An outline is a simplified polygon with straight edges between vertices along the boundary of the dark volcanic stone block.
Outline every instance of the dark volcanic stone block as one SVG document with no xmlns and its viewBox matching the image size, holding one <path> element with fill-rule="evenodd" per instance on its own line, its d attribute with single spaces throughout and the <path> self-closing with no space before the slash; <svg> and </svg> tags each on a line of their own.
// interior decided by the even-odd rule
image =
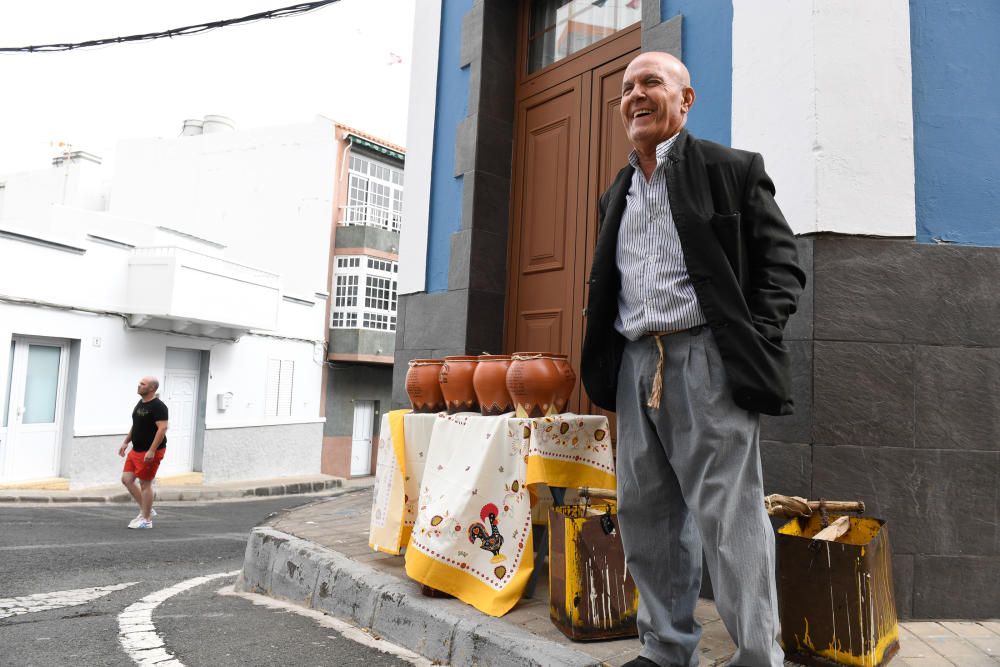
<svg viewBox="0 0 1000 667">
<path fill-rule="evenodd" d="M 893 571 L 894 589 L 897 613 L 900 620 L 913 618 L 913 593 L 914 559 L 913 554 L 905 554 L 893 553 Z M 893 536 L 890 532 L 890 542 Z"/>
<path fill-rule="evenodd" d="M 816 444 L 834 444 L 900 446 L 913 446 L 913 351 L 910 346 L 885 344 L 829 342 L 817 340 L 814 344 L 813 434 Z"/>
<path fill-rule="evenodd" d="M 921 343 L 927 344 L 1000 346 L 1000 301 L 996 297 L 995 286 L 1000 280 L 1000 248 L 918 244 L 908 240 L 845 238 L 816 238 L 814 251 L 815 293 L 815 335 L 817 339 Z"/>
<path fill-rule="evenodd" d="M 468 294 L 466 290 L 452 290 L 445 292 L 409 295 L 402 307 L 406 308 L 406 327 L 401 337 L 397 331 L 397 340 L 403 337 L 402 348 L 410 349 L 464 348 L 465 338 Z"/>
<path fill-rule="evenodd" d="M 804 444 L 768 441 L 761 440 L 760 446 L 765 494 L 779 493 L 786 495 L 794 495 L 811 498 L 812 463 L 811 445 Z"/>
<path fill-rule="evenodd" d="M 1000 557 L 953 557 L 916 555 L 914 565 L 913 618 L 942 618 L 987 619 L 1000 617 L 1000 578 L 996 577 L 1000 569 Z"/>
<path fill-rule="evenodd" d="M 917 447 L 949 449 L 988 450 L 1000 450 L 1000 349 L 955 347 L 918 347 L 915 351 L 914 365 L 915 381 L 915 443 Z"/>
<path fill-rule="evenodd" d="M 813 336 L 814 301 L 814 292 L 813 239 L 798 237 L 796 241 L 799 263 L 806 276 L 806 285 L 799 299 L 796 312 L 789 318 L 784 331 L 784 337 L 785 341 L 802 340 L 812 340 Z"/>
<path fill-rule="evenodd" d="M 813 343 L 809 341 L 785 341 L 791 357 L 791 363 L 794 411 L 792 415 L 778 417 L 761 414 L 761 439 L 789 442 L 813 442 Z"/>
<path fill-rule="evenodd" d="M 814 496 L 840 500 L 863 500 L 866 504 L 867 515 L 887 520 L 894 551 L 903 553 L 950 555 L 995 555 L 997 551 L 998 487 L 1000 483 L 1000 453 L 902 448 L 826 447 L 815 446 L 813 450 L 813 470 L 812 492 Z"/>
</svg>

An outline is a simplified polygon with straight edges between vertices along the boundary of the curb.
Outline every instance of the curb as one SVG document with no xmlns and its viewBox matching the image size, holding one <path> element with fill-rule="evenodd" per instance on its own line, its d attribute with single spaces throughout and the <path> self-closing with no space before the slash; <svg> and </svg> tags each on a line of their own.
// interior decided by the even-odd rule
<svg viewBox="0 0 1000 667">
<path fill-rule="evenodd" d="M 343 486 L 343 480 L 336 478 L 325 480 L 268 485 L 252 487 L 218 488 L 184 487 L 166 487 L 155 490 L 155 501 L 160 502 L 220 500 L 228 500 L 252 497 L 265 497 L 313 493 L 325 491 Z M 124 491 L 96 496 L 93 491 L 69 492 L 22 491 L 0 493 L 0 503 L 123 503 L 132 502 L 131 496 Z"/>
<path fill-rule="evenodd" d="M 416 583 L 385 574 L 336 552 L 269 527 L 257 527 L 250 532 L 243 569 L 235 584 L 237 590 L 261 594 L 295 603 L 346 620 L 434 661 L 445 664 L 508 667 L 513 665 L 590 667 L 602 664 L 592 656 L 544 639 L 499 619 L 486 616 L 458 600 L 425 598 Z"/>
</svg>

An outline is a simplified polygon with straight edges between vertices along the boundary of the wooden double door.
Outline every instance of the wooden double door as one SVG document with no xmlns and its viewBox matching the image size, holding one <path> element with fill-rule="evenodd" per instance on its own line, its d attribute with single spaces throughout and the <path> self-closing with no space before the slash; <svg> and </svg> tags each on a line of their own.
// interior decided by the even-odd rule
<svg viewBox="0 0 1000 667">
<path fill-rule="evenodd" d="M 639 53 L 640 29 L 635 25 L 581 53 L 518 83 L 512 192 L 505 347 L 509 351 L 545 351 L 568 354 L 579 378 L 587 284 L 598 228 L 598 200 L 627 160 L 630 148 L 619 113 L 623 72 L 629 61 Z M 583 413 L 595 412 L 579 384 L 566 410 Z"/>
</svg>

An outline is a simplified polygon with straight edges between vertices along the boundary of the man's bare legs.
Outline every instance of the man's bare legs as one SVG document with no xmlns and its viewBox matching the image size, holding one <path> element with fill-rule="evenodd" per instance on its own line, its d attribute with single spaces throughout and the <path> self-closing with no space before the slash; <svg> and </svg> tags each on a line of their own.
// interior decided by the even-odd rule
<svg viewBox="0 0 1000 667">
<path fill-rule="evenodd" d="M 139 501 L 141 514 L 146 520 L 150 520 L 151 513 L 154 497 L 154 493 L 152 480 L 144 480 L 140 479 L 139 482 L 141 489 L 137 501 Z"/>
<path fill-rule="evenodd" d="M 135 474 L 130 472 L 123 472 L 121 479 L 122 483 L 142 511 L 142 500 L 139 487 L 135 484 L 136 478 Z"/>
</svg>

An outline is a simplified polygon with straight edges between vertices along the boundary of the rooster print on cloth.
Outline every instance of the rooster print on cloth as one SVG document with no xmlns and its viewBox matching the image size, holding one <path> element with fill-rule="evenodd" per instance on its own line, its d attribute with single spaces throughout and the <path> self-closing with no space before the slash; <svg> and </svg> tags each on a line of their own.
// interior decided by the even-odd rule
<svg viewBox="0 0 1000 667">
<path fill-rule="evenodd" d="M 433 444 L 425 466 L 417 510 L 417 519 L 409 545 L 444 566 L 458 569 L 471 575 L 491 588 L 499 590 L 506 586 L 522 564 L 526 548 L 530 546 L 530 498 L 525 488 L 526 452 L 520 446 L 513 450 L 507 445 L 506 417 L 475 417 L 460 415 L 439 415 L 434 427 Z"/>
</svg>

